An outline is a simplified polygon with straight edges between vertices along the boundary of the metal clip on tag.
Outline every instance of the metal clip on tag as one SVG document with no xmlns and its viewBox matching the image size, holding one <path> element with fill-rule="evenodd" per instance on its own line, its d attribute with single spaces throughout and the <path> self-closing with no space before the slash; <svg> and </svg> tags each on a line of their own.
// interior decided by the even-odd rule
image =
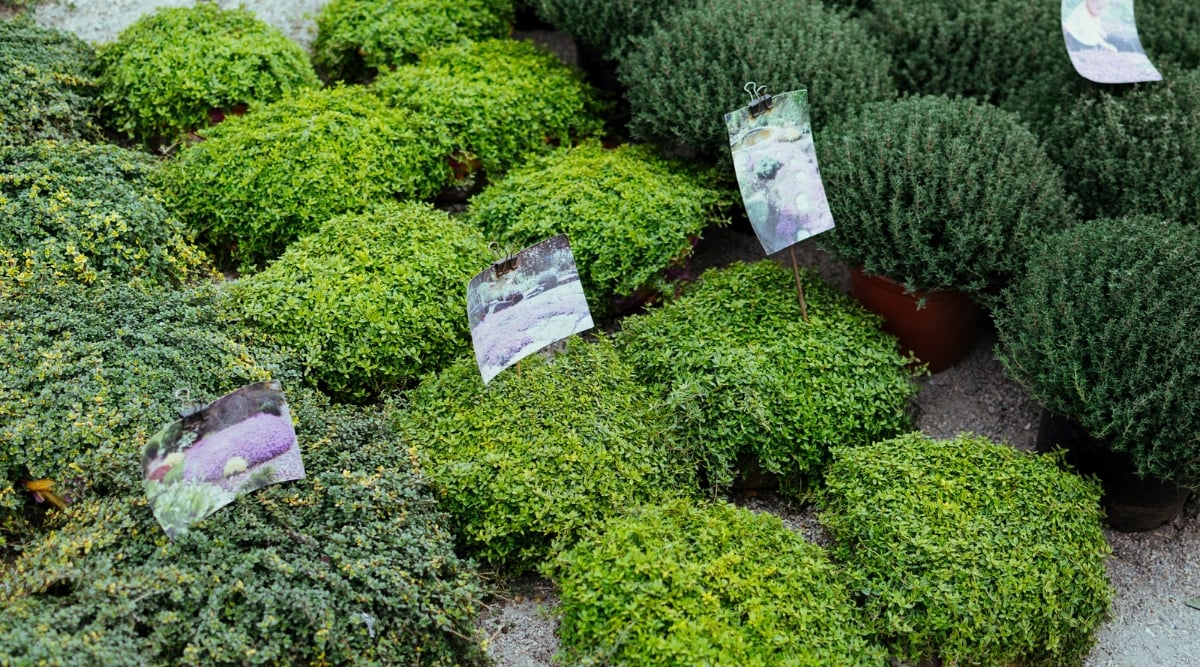
<svg viewBox="0 0 1200 667">
<path fill-rule="evenodd" d="M 183 405 L 178 411 L 179 419 L 186 419 L 202 411 L 208 407 L 205 403 L 192 403 L 190 399 L 190 389 L 186 388 L 177 389 L 174 395 Z"/>
<path fill-rule="evenodd" d="M 744 86 L 744 90 L 751 96 L 751 101 L 749 105 L 749 112 L 753 118 L 772 108 L 772 96 L 766 93 L 767 87 L 764 85 L 759 85 L 754 82 L 749 82 Z"/>
<path fill-rule="evenodd" d="M 493 263 L 494 272 L 496 277 L 501 277 L 517 268 L 519 264 L 518 256 L 506 252 L 503 257 Z M 488 248 L 499 258 L 501 254 L 501 250 L 498 243 L 492 241 Z"/>
</svg>

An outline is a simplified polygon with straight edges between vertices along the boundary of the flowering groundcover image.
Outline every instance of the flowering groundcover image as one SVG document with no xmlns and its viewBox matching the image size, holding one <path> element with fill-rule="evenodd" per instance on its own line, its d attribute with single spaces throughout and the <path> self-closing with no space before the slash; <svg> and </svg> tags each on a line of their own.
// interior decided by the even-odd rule
<svg viewBox="0 0 1200 667">
<path fill-rule="evenodd" d="M 1110 84 L 1161 81 L 1161 75 L 1146 56 L 1138 35 L 1134 15 L 1133 0 L 1062 0 L 1061 9 L 1063 33 L 1068 53 L 1077 72 L 1083 77 L 1097 83 Z"/>
<path fill-rule="evenodd" d="M 305 474 L 292 420 L 279 381 L 268 381 L 245 386 L 174 422 L 157 433 L 146 443 L 142 453 L 143 484 L 156 519 L 171 539 L 185 534 L 191 526 L 242 495 L 275 483 L 303 478 Z"/>
<path fill-rule="evenodd" d="M 467 289 L 468 317 L 476 360 L 485 384 L 506 368 L 549 345 L 594 326 L 567 235 L 558 235 L 521 251 L 504 262 L 499 262 L 472 278 Z"/>
<path fill-rule="evenodd" d="M 819 172 L 809 117 L 806 89 L 771 96 L 771 108 L 755 115 L 748 106 L 725 115 L 735 169 L 744 205 L 757 237 L 768 256 L 819 233 L 832 229 L 834 225 Z"/>
</svg>

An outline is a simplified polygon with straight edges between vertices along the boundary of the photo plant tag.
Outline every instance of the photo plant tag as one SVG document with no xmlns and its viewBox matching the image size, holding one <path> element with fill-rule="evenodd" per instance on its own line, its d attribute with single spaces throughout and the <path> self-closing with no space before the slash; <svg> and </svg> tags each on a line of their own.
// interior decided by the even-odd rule
<svg viewBox="0 0 1200 667">
<path fill-rule="evenodd" d="M 1162 77 L 1145 54 L 1138 35 L 1135 22 L 1133 0 L 1061 0 L 1061 11 L 1063 33 L 1068 53 L 1077 72 L 1083 77 L 1095 83 L 1112 84 L 1160 81 Z"/>
<path fill-rule="evenodd" d="M 829 208 L 819 171 L 810 123 L 806 89 L 771 96 L 769 108 L 747 106 L 725 115 L 734 165 L 744 205 L 753 228 L 766 253 L 773 254 L 812 236 L 834 228 L 833 216 Z"/>
<path fill-rule="evenodd" d="M 496 263 L 473 278 L 467 286 L 468 319 L 477 363 L 485 384 L 506 368 L 551 344 L 593 327 L 593 321 L 568 239 L 565 235 L 559 235 L 525 249 Z"/>
<path fill-rule="evenodd" d="M 154 515 L 169 537 L 173 539 L 188 532 L 190 527 L 242 495 L 275 483 L 304 478 L 305 473 L 290 413 L 279 382 L 269 381 L 244 386 L 207 405 L 186 410 L 182 418 L 166 427 L 149 439 L 142 452 L 143 483 Z"/>
</svg>

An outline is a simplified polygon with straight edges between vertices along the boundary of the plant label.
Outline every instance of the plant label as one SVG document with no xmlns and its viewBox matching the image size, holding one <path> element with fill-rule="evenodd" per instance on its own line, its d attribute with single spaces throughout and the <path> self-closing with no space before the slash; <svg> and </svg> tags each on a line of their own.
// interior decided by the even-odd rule
<svg viewBox="0 0 1200 667">
<path fill-rule="evenodd" d="M 1097 83 L 1110 84 L 1160 81 L 1162 77 L 1145 54 L 1138 35 L 1134 15 L 1133 0 L 1062 0 L 1061 11 L 1063 33 L 1068 53 L 1077 72 L 1083 77 Z"/>
</svg>

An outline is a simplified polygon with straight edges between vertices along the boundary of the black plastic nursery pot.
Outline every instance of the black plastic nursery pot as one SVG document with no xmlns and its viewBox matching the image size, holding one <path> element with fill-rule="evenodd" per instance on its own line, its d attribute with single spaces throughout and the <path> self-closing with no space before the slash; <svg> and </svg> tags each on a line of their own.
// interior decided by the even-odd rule
<svg viewBox="0 0 1200 667">
<path fill-rule="evenodd" d="M 981 312 L 979 306 L 967 295 L 957 291 L 939 290 L 907 294 L 903 285 L 884 276 L 865 274 L 860 267 L 851 268 L 851 290 L 854 297 L 868 309 L 884 318 L 884 330 L 896 336 L 903 352 L 910 352 L 927 365 L 931 373 L 936 373 L 954 366 L 965 356 L 970 347 Z"/>
<path fill-rule="evenodd" d="M 1036 442 L 1037 452 L 1049 452 L 1057 446 L 1065 450 L 1065 459 L 1080 475 L 1092 475 L 1099 479 L 1103 489 L 1102 502 L 1107 514 L 1107 523 L 1113 529 L 1124 532 L 1139 532 L 1151 530 L 1169 522 L 1181 513 L 1190 491 L 1171 482 L 1155 478 L 1141 478 L 1135 472 L 1135 466 L 1130 455 L 1112 450 L 1107 441 L 1092 437 L 1076 420 L 1042 410 Z"/>
</svg>

